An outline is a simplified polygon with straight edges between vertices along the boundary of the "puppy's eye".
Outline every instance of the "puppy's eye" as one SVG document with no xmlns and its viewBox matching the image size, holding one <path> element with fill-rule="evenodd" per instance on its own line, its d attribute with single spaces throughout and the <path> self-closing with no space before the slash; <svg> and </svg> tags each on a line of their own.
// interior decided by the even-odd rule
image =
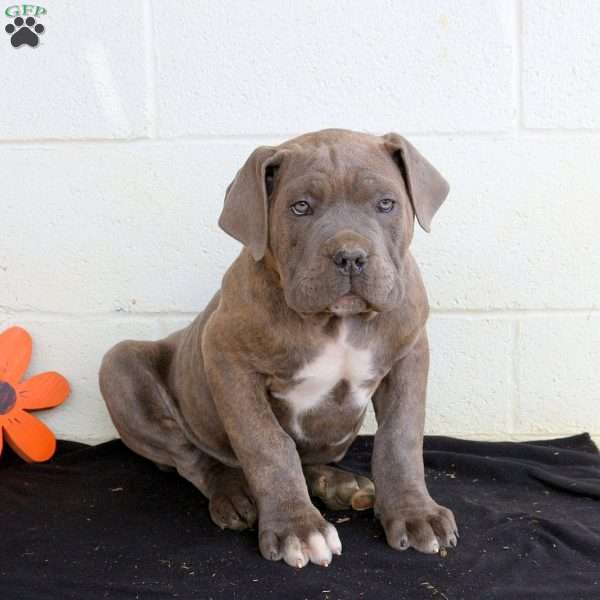
<svg viewBox="0 0 600 600">
<path fill-rule="evenodd" d="M 384 213 L 388 213 L 392 211 L 395 205 L 395 201 L 387 198 L 378 201 L 376 207 L 378 212 Z"/>
<path fill-rule="evenodd" d="M 293 214 L 297 216 L 303 216 L 307 215 L 312 214 L 312 209 L 309 203 L 305 201 L 299 201 L 290 206 L 290 209 Z"/>
</svg>

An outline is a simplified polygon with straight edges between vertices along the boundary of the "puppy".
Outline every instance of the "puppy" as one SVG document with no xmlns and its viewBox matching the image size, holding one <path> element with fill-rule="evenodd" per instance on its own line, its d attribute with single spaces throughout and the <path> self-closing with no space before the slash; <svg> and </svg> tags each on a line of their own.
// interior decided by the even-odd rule
<svg viewBox="0 0 600 600">
<path fill-rule="evenodd" d="M 429 354 L 426 328 L 429 306 L 421 275 L 409 248 L 416 220 L 426 231 L 450 189 L 441 175 L 406 139 L 394 133 L 381 136 L 331 128 L 297 137 L 276 146 L 261 146 L 252 153 L 228 187 L 219 223 L 222 229 L 243 244 L 242 252 L 224 275 L 221 289 L 191 325 L 157 342 L 123 341 L 105 355 L 100 372 L 100 387 L 116 427 L 127 446 L 161 466 L 173 467 L 208 498 L 211 517 L 222 528 L 242 529 L 258 523 L 260 552 L 266 558 L 302 568 L 308 561 L 325 566 L 343 549 L 336 530 L 313 505 L 309 495 L 318 496 L 332 509 L 374 507 L 392 548 L 434 553 L 444 546 L 456 544 L 458 534 L 453 513 L 430 498 L 425 482 L 422 449 Z M 372 460 L 373 481 L 331 466 L 344 456 L 360 429 L 369 401 L 373 402 L 378 425 Z"/>
</svg>

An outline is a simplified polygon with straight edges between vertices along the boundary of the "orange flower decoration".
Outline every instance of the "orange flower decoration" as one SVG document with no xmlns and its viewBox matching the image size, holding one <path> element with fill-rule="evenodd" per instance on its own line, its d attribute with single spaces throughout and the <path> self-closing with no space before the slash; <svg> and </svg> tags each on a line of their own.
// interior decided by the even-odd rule
<svg viewBox="0 0 600 600">
<path fill-rule="evenodd" d="M 69 384 L 63 376 L 55 372 L 46 372 L 35 376 L 21 383 L 20 381 L 29 364 L 32 351 L 32 337 L 21 327 L 12 327 L 0 334 L 0 454 L 2 450 L 3 431 L 9 445 L 20 457 L 29 462 L 47 460 L 55 453 L 56 441 L 53 433 L 45 424 L 24 410 L 47 409 L 61 404 L 70 392 Z"/>
</svg>

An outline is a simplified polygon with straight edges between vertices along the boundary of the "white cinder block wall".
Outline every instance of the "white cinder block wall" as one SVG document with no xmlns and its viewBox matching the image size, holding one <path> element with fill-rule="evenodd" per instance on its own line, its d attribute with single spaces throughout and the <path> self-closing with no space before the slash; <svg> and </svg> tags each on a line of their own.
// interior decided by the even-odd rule
<svg viewBox="0 0 600 600">
<path fill-rule="evenodd" d="M 97 388 L 97 369 L 104 350 L 122 338 L 156 338 L 188 323 L 210 298 L 239 246 L 216 227 L 225 188 L 246 156 L 258 144 L 278 142 L 298 133 L 325 127 L 345 127 L 379 133 L 395 130 L 407 135 L 451 181 L 451 196 L 435 220 L 432 235 L 418 233 L 413 248 L 422 266 L 433 309 L 429 328 L 432 350 L 428 419 L 428 432 L 488 439 L 551 437 L 586 430 L 600 436 L 600 206 L 600 3 L 595 0 L 415 0 L 362 2 L 188 1 L 43 1 L 45 32 L 38 47 L 12 47 L 2 25 L 0 47 L 3 75 L 0 103 L 1 236 L 0 241 L 0 327 L 19 324 L 32 331 L 35 347 L 29 374 L 56 368 L 70 379 L 74 393 L 62 407 L 40 415 L 60 437 L 95 442 L 115 435 Z"/>
</svg>

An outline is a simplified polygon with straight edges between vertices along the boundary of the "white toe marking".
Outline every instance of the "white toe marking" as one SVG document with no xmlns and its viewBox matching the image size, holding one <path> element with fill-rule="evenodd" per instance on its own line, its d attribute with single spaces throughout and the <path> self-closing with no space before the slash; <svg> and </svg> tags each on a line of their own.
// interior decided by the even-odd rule
<svg viewBox="0 0 600 600">
<path fill-rule="evenodd" d="M 298 568 L 302 568 L 307 564 L 308 560 L 307 553 L 303 552 L 300 540 L 294 535 L 290 535 L 285 539 L 283 551 L 283 558 L 285 562 L 291 566 Z"/>
<path fill-rule="evenodd" d="M 336 555 L 340 555 L 342 551 L 342 545 L 338 533 L 336 529 L 333 525 L 329 524 L 328 525 L 325 531 L 325 538 L 330 549 L 332 553 Z"/>
<path fill-rule="evenodd" d="M 332 557 L 332 552 L 322 534 L 317 532 L 314 532 L 309 535 L 307 543 L 308 556 L 313 563 L 323 566 L 327 566 L 331 563 Z"/>
</svg>

